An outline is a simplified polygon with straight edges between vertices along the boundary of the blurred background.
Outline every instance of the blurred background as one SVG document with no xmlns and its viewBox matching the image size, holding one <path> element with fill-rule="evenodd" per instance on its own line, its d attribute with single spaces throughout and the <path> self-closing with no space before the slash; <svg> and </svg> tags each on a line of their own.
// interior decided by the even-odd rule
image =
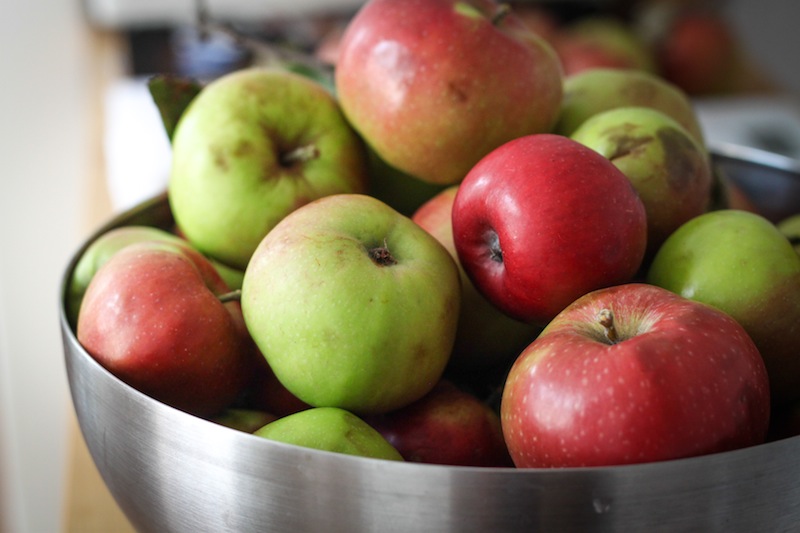
<svg viewBox="0 0 800 533">
<path fill-rule="evenodd" d="M 241 36 L 307 54 L 329 64 L 335 62 L 336 37 L 361 0 L 231 0 L 225 1 L 161 0 L 32 0 L 0 3 L 0 162 L 0 459 L 0 533 L 124 532 L 126 525 L 94 473 L 76 429 L 62 359 L 58 306 L 62 271 L 81 243 L 112 215 L 164 189 L 168 175 L 169 147 L 145 81 L 155 73 L 174 73 L 206 80 L 264 59 L 241 41 Z M 693 96 L 709 143 L 738 142 L 800 159 L 800 67 L 795 56 L 800 44 L 795 22 L 800 19 L 800 4 L 794 2 L 742 0 L 695 2 L 675 0 L 581 1 L 515 2 L 534 29 L 554 44 L 569 72 L 593 66 L 622 66 L 655 70 L 682 87 Z M 234 31 L 236 39 L 227 31 L 198 32 L 199 14 Z M 594 29 L 580 23 L 592 18 Z"/>
</svg>

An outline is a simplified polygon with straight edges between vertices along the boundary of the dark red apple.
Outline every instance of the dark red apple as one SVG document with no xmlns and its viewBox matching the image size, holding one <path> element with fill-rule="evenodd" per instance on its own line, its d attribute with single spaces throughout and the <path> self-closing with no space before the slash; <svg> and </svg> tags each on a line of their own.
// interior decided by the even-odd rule
<svg viewBox="0 0 800 533">
<path fill-rule="evenodd" d="M 482 466 L 487 467 L 512 466 L 502 435 L 499 415 L 475 396 L 457 387 L 451 382 L 443 380 L 421 399 L 403 408 L 386 414 L 366 417 L 366 421 L 380 433 L 397 449 L 406 461 L 421 463 L 463 466 Z"/>
<path fill-rule="evenodd" d="M 77 338 L 83 346 L 98 362 L 123 381 L 156 399 L 175 407 L 200 416 L 214 415 L 230 405 L 242 394 L 253 370 L 255 350 L 244 324 L 239 303 L 235 301 L 224 303 L 218 298 L 229 289 L 211 263 L 203 256 L 189 247 L 166 242 L 145 241 L 127 246 L 109 259 L 97 272 L 89 284 L 79 312 Z"/>
<path fill-rule="evenodd" d="M 539 134 L 520 138 L 505 144 L 484 157 L 469 173 L 459 187 L 452 210 L 453 238 L 460 262 L 477 289 L 492 303 L 511 316 L 526 322 L 544 324 L 580 296 L 592 290 L 629 281 L 638 271 L 646 249 L 647 224 L 644 206 L 628 178 L 601 154 L 573 140 L 553 134 Z"/>
<path fill-rule="evenodd" d="M 770 418 L 770 389 L 764 362 L 755 345 L 741 325 L 724 312 L 648 284 L 626 284 L 586 294 L 557 316 L 520 356 L 509 373 L 502 395 L 501 416 L 506 443 L 516 467 L 561 467 L 629 464 L 696 456 L 755 445 L 764 442 Z"/>
</svg>

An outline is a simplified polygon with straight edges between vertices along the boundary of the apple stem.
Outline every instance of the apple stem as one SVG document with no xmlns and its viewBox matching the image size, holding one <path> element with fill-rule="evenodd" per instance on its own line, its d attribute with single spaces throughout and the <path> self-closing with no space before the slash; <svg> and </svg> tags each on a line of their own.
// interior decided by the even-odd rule
<svg viewBox="0 0 800 533">
<path fill-rule="evenodd" d="M 238 289 L 219 295 L 218 298 L 222 303 L 226 303 L 236 301 L 241 301 L 241 290 Z"/>
<path fill-rule="evenodd" d="M 610 343 L 614 344 L 620 341 L 615 325 L 614 316 L 612 311 L 608 309 L 602 309 L 598 314 L 598 322 L 604 329 L 605 336 Z"/>
<path fill-rule="evenodd" d="M 370 258 L 379 266 L 391 266 L 397 264 L 397 260 L 393 256 L 389 250 L 385 238 L 382 246 L 370 248 L 368 252 Z"/>
<path fill-rule="evenodd" d="M 508 3 L 499 4 L 492 17 L 491 21 L 494 26 L 499 26 L 505 18 L 511 11 L 511 7 Z"/>
<path fill-rule="evenodd" d="M 288 167 L 298 163 L 303 163 L 318 158 L 320 154 L 319 150 L 315 144 L 308 144 L 310 145 L 301 146 L 281 155 L 280 162 L 283 166 Z"/>
</svg>

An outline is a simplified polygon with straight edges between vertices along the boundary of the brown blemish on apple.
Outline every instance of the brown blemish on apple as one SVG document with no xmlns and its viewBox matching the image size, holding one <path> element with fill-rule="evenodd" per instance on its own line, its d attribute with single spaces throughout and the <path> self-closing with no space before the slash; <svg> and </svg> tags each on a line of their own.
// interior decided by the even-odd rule
<svg viewBox="0 0 800 533">
<path fill-rule="evenodd" d="M 213 155 L 214 165 L 224 172 L 226 172 L 229 168 L 228 157 L 224 150 L 216 146 L 211 146 L 211 151 Z"/>
<path fill-rule="evenodd" d="M 469 92 L 462 82 L 450 81 L 447 85 L 448 90 L 447 94 L 451 96 L 452 100 L 461 103 L 467 102 L 469 99 Z"/>
<path fill-rule="evenodd" d="M 701 166 L 703 162 L 701 155 L 692 141 L 686 134 L 674 128 L 665 127 L 658 130 L 656 134 L 662 144 L 668 169 L 669 186 L 676 190 L 682 190 L 692 182 L 698 174 L 703 172 Z"/>
<path fill-rule="evenodd" d="M 609 154 L 608 159 L 613 162 L 615 160 L 630 156 L 641 150 L 654 140 L 654 137 L 650 135 L 635 135 L 636 126 L 632 124 L 626 123 L 608 129 L 605 133 L 607 134 L 615 149 L 613 153 Z"/>
</svg>

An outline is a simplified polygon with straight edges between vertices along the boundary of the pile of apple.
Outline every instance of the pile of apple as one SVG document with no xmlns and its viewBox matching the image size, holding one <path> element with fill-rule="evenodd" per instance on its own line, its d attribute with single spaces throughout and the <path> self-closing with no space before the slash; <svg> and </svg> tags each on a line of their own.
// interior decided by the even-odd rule
<svg viewBox="0 0 800 533">
<path fill-rule="evenodd" d="M 106 233 L 91 244 L 75 269 L 68 303 L 79 341 L 94 358 L 124 382 L 173 407 L 267 438 L 344 453 L 438 464 L 531 467 L 625 464 L 699 455 L 759 444 L 767 439 L 771 413 L 800 399 L 800 258 L 777 225 L 749 209 L 731 209 L 729 184 L 713 168 L 688 97 L 665 80 L 641 71 L 594 69 L 566 78 L 552 49 L 506 7 L 489 0 L 369 0 L 350 22 L 341 44 L 332 91 L 317 81 L 280 68 L 248 68 L 207 83 L 184 109 L 172 135 L 173 167 L 167 194 L 176 228 L 126 226 Z"/>
</svg>

